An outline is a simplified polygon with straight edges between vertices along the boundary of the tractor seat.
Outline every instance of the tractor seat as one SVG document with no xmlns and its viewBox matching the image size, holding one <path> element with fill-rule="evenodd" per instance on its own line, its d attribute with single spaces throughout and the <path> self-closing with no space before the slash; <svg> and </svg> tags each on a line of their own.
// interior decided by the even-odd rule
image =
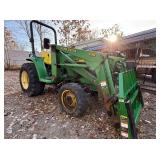
<svg viewBox="0 0 160 160">
<path fill-rule="evenodd" d="M 51 65 L 51 53 L 46 51 L 42 51 L 41 53 L 40 51 L 40 57 L 42 57 L 45 64 Z"/>
</svg>

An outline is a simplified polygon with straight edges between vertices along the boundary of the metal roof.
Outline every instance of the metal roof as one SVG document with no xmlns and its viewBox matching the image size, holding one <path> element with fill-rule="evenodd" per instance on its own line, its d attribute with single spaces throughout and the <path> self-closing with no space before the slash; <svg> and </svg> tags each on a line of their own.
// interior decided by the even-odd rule
<svg viewBox="0 0 160 160">
<path fill-rule="evenodd" d="M 123 37 L 123 43 L 128 44 L 129 43 L 133 43 L 146 40 L 152 39 L 156 38 L 156 28 L 152 28 L 154 29 L 147 30 L 133 34 L 126 36 Z"/>
</svg>

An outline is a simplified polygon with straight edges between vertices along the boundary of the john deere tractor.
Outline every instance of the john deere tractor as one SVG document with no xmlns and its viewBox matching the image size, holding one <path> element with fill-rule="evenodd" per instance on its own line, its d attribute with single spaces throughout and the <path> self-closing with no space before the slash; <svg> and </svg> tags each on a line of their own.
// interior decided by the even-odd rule
<svg viewBox="0 0 160 160">
<path fill-rule="evenodd" d="M 69 47 L 64 47 L 57 45 L 57 35 L 55 29 L 48 25 L 38 21 L 34 20 L 30 22 L 30 27 L 31 37 L 30 41 L 32 46 L 32 52 L 30 56 L 26 59 L 28 62 L 23 64 L 20 70 L 20 84 L 23 91 L 25 93 L 29 96 L 37 96 L 43 93 L 45 85 L 46 84 L 54 85 L 58 91 L 59 101 L 62 109 L 68 114 L 75 116 L 79 116 L 83 115 L 89 106 L 88 93 L 97 93 L 100 102 L 105 107 L 108 114 L 111 118 L 116 126 L 119 126 L 120 135 L 125 138 L 137 138 L 137 127 L 140 116 L 140 113 L 143 106 L 143 100 L 140 88 L 137 81 L 135 71 L 131 69 L 127 71 L 127 67 L 123 58 L 119 57 L 109 56 L 104 56 L 98 52 L 89 51 L 77 49 Z M 50 29 L 53 31 L 55 44 L 51 44 L 49 39 L 45 38 L 43 44 L 44 50 L 42 51 L 40 56 L 37 56 L 35 52 L 34 40 L 33 31 L 33 25 L 34 23 Z"/>
</svg>

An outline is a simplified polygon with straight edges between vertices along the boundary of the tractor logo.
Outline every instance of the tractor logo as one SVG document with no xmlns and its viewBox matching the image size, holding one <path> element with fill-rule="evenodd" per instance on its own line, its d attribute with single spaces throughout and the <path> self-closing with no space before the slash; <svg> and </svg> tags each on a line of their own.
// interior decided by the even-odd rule
<svg viewBox="0 0 160 160">
<path fill-rule="evenodd" d="M 95 57 L 96 56 L 96 52 L 91 51 L 90 53 L 89 51 L 89 55 Z"/>
</svg>

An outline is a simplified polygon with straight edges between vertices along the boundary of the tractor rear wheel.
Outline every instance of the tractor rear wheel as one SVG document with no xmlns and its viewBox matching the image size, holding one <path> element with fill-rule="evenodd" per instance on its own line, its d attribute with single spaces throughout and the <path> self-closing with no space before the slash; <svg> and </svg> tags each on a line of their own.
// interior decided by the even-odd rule
<svg viewBox="0 0 160 160">
<path fill-rule="evenodd" d="M 88 107 L 87 93 L 85 92 L 81 86 L 75 83 L 67 83 L 62 86 L 59 91 L 59 101 L 61 105 L 61 109 L 67 113 L 73 116 L 82 116 L 84 114 Z"/>
<path fill-rule="evenodd" d="M 27 94 L 29 96 L 36 96 L 40 94 L 44 91 L 45 84 L 39 81 L 38 75 L 34 64 L 32 63 L 26 63 L 24 64 L 23 64 L 20 70 L 20 84 L 23 92 Z"/>
</svg>

